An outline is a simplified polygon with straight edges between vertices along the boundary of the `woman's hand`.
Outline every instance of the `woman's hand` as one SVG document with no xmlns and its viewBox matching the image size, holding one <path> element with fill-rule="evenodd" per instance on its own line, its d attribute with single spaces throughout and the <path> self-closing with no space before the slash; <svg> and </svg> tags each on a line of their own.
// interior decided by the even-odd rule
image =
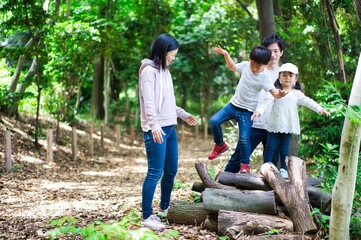
<svg viewBox="0 0 361 240">
<path fill-rule="evenodd" d="M 152 133 L 154 142 L 156 142 L 160 144 L 164 142 L 162 141 L 164 141 L 162 136 L 165 135 L 165 134 L 161 128 L 157 130 Z"/>
<path fill-rule="evenodd" d="M 255 118 L 256 118 L 260 116 L 260 113 L 256 111 L 256 113 L 255 111 L 251 117 L 252 122 Z"/>
<path fill-rule="evenodd" d="M 185 121 L 185 122 L 191 126 L 195 126 L 198 125 L 197 119 L 193 116 L 192 115 L 183 121 Z"/>
</svg>

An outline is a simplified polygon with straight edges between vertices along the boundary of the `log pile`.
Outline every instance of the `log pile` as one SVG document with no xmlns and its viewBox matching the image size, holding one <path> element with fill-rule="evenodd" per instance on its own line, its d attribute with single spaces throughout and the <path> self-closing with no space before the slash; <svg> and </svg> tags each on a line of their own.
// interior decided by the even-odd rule
<svg viewBox="0 0 361 240">
<path fill-rule="evenodd" d="M 278 170 L 272 163 L 264 163 L 261 168 L 261 174 L 220 172 L 215 181 L 209 176 L 206 163 L 197 163 L 195 167 L 201 180 L 193 184 L 192 190 L 201 193 L 202 203 L 189 203 L 176 202 L 172 204 L 168 214 L 168 221 L 181 224 L 199 225 L 206 229 L 215 231 L 221 236 L 227 236 L 234 239 L 313 239 L 319 227 L 311 215 L 312 209 L 318 208 L 322 214 L 330 215 L 331 195 L 320 190 L 317 186 L 321 183 L 322 179 L 307 177 L 305 162 L 297 157 L 290 157 L 287 159 L 288 165 L 289 180 L 283 179 Z M 276 238 L 269 237 L 271 233 L 278 233 Z"/>
</svg>

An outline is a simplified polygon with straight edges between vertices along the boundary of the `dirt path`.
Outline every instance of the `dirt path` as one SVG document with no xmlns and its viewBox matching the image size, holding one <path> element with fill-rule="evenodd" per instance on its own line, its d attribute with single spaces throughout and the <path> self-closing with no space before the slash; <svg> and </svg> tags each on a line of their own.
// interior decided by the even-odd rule
<svg viewBox="0 0 361 240">
<path fill-rule="evenodd" d="M 50 228 L 49 220 L 57 219 L 63 216 L 73 216 L 78 220 L 78 224 L 84 226 L 96 220 L 106 222 L 110 220 L 119 220 L 133 209 L 140 212 L 141 194 L 141 187 L 146 171 L 146 163 L 143 145 L 141 142 L 132 146 L 123 143 L 119 151 L 113 146 L 108 144 L 105 152 L 97 152 L 96 157 L 82 156 L 76 162 L 70 159 L 68 149 L 62 149 L 55 152 L 55 164 L 51 165 L 44 163 L 45 156 L 40 156 L 30 150 L 14 153 L 14 165 L 25 164 L 19 170 L 9 174 L 1 173 L 0 178 L 0 239 L 43 239 L 40 235 Z M 198 140 L 192 137 L 186 140 L 180 141 L 179 168 L 176 180 L 180 187 L 173 192 L 172 199 L 187 200 L 192 193 L 190 189 L 193 182 L 199 178 L 194 167 L 194 163 L 206 161 L 209 166 L 217 171 L 221 166 L 222 160 L 209 162 L 206 156 L 211 147 L 210 141 Z M 181 237 L 178 239 L 218 239 L 215 233 L 203 230 L 198 227 L 186 226 L 171 224 L 166 228 L 179 230 Z M 159 188 L 157 190 L 155 199 L 159 199 Z M 18 140 L 16 144 L 22 144 Z"/>
</svg>

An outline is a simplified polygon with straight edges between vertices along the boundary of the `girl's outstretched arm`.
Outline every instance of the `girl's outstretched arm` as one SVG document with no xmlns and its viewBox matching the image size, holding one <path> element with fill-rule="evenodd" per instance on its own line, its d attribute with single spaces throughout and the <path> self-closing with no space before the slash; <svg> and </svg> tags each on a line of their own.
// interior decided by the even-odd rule
<svg viewBox="0 0 361 240">
<path fill-rule="evenodd" d="M 214 48 L 214 52 L 215 51 L 218 53 L 223 55 L 227 64 L 227 65 L 231 71 L 236 71 L 236 65 L 234 61 L 232 59 L 229 54 L 226 50 L 222 48 L 218 45 L 218 46 Z"/>
<path fill-rule="evenodd" d="M 321 109 L 319 112 L 320 115 L 326 115 L 328 118 L 330 115 L 330 113 L 324 109 Z"/>
</svg>

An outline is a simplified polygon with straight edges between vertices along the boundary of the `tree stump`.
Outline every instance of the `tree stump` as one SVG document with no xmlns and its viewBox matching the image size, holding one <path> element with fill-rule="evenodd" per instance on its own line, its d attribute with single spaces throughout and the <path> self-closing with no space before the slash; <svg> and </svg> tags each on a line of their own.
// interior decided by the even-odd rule
<svg viewBox="0 0 361 240">
<path fill-rule="evenodd" d="M 203 201 L 204 209 L 210 212 L 217 212 L 220 210 L 241 211 L 248 212 L 261 213 L 273 215 L 277 214 L 275 199 L 273 191 L 263 191 L 255 190 L 251 191 L 247 190 L 242 191 L 242 190 L 216 189 L 212 188 L 206 188 L 202 193 L 202 197 Z"/>
<path fill-rule="evenodd" d="M 289 177 L 290 181 L 286 182 L 286 180 L 282 178 L 277 168 L 271 163 L 266 163 L 262 165 L 261 170 L 262 175 L 264 176 L 269 184 L 275 191 L 282 201 L 284 205 L 287 209 L 290 215 L 295 227 L 295 231 L 303 234 L 306 233 L 312 233 L 317 231 L 317 226 L 313 220 L 312 216 L 310 214 L 309 198 L 306 186 L 306 177 L 307 179 L 305 162 L 300 159 L 296 157 L 291 157 L 287 159 L 288 163 L 288 169 Z"/>
<path fill-rule="evenodd" d="M 279 230 L 281 232 L 293 232 L 293 223 L 291 220 L 269 215 L 252 213 L 230 211 L 220 210 L 218 216 L 218 235 L 223 236 L 227 235 L 231 235 L 235 240 L 239 234 L 251 235 L 260 234 L 264 233 L 273 229 Z"/>
</svg>

